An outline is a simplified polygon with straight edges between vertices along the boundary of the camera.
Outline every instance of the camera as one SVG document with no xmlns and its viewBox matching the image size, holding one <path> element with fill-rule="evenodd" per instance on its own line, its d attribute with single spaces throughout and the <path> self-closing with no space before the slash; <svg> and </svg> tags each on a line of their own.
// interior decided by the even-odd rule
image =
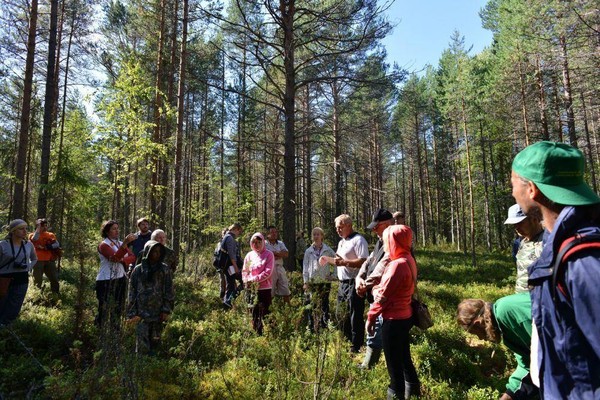
<svg viewBox="0 0 600 400">
<path fill-rule="evenodd" d="M 27 269 L 28 267 L 28 263 L 24 261 L 19 261 L 21 262 L 13 262 L 13 267 L 16 269 Z"/>
</svg>

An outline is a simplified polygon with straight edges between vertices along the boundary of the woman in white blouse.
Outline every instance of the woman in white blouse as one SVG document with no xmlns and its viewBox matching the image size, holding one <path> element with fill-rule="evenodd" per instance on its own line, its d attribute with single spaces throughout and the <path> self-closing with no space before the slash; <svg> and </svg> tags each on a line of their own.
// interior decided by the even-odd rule
<svg viewBox="0 0 600 400">
<path fill-rule="evenodd" d="M 324 231 L 319 227 L 315 227 L 312 231 L 312 237 L 313 243 L 306 250 L 304 254 L 303 265 L 303 278 L 306 297 L 308 325 L 311 330 L 318 329 L 318 327 L 326 327 L 329 319 L 329 298 L 331 287 L 331 281 L 337 279 L 335 267 L 325 263 L 318 262 L 323 256 L 330 257 L 335 257 L 335 252 L 327 245 L 323 243 L 324 235 Z M 314 326 L 317 320 L 318 326 Z"/>
</svg>

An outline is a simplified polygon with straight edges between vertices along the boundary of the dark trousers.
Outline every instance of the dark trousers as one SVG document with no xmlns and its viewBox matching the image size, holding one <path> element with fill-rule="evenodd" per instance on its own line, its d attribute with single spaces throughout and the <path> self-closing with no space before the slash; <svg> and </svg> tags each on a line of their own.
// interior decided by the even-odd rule
<svg viewBox="0 0 600 400">
<path fill-rule="evenodd" d="M 382 327 L 383 348 L 385 356 L 390 382 L 389 386 L 400 398 L 404 398 L 405 388 L 405 383 L 409 384 L 413 387 L 419 387 L 419 382 L 415 368 L 411 358 L 409 337 L 409 332 L 413 324 L 412 318 L 402 320 L 384 320 Z"/>
<path fill-rule="evenodd" d="M 42 288 L 43 274 L 47 276 L 50 282 L 51 292 L 59 294 L 59 287 L 58 272 L 55 261 L 38 261 L 33 268 L 33 272 L 34 282 L 37 287 Z"/>
<path fill-rule="evenodd" d="M 312 306 L 306 309 L 306 316 L 309 328 L 313 332 L 326 327 L 328 323 L 329 319 L 330 308 L 329 299 L 331 287 L 331 283 L 319 283 L 313 284 L 312 282 L 309 286 L 309 291 L 306 295 L 306 299 L 305 304 Z"/>
<path fill-rule="evenodd" d="M 14 321 L 18 316 L 22 307 L 28 288 L 28 275 L 26 271 L 11 280 L 8 289 L 8 294 L 0 299 L 0 325 L 6 325 Z M 1 275 L 5 277 L 16 275 L 18 274 L 12 274 L 10 275 Z"/>
<path fill-rule="evenodd" d="M 233 301 L 237 298 L 243 288 L 243 284 L 242 280 L 241 273 L 231 275 L 225 270 L 226 282 L 226 287 L 224 303 L 225 303 L 231 306 Z"/>
<path fill-rule="evenodd" d="M 269 312 L 269 308 L 271 304 L 272 300 L 272 289 L 262 289 L 257 291 L 257 301 L 252 310 L 252 319 L 253 327 L 258 334 L 261 335 L 263 334 L 264 321 L 263 319 Z"/>
<path fill-rule="evenodd" d="M 98 314 L 95 321 L 98 326 L 102 326 L 107 320 L 111 321 L 114 327 L 118 327 L 122 316 L 124 312 L 125 301 L 127 288 L 127 279 L 125 276 L 118 279 L 96 281 L 96 294 L 98 301 Z"/>
<path fill-rule="evenodd" d="M 220 288 L 220 297 L 221 301 L 225 301 L 225 296 L 227 284 L 227 279 L 226 275 L 224 271 L 220 269 L 216 269 L 219 276 Z"/>
<path fill-rule="evenodd" d="M 163 322 L 159 321 L 140 321 L 136 328 L 136 351 L 137 353 L 153 355 L 160 344 L 161 335 L 163 328 Z"/>
<path fill-rule="evenodd" d="M 338 321 L 340 321 L 343 332 L 347 339 L 351 341 L 352 345 L 352 351 L 358 352 L 364 343 L 365 335 L 364 310 L 365 306 L 365 300 L 356 293 L 354 279 L 350 279 L 341 281 L 338 289 L 337 308 Z"/>
</svg>

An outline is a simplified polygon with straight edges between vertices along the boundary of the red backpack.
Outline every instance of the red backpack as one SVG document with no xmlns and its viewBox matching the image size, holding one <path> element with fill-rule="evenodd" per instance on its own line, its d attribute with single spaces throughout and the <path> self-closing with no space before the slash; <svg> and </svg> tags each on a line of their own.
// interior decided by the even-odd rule
<svg viewBox="0 0 600 400">
<path fill-rule="evenodd" d="M 553 299 L 556 303 L 557 289 L 568 299 L 570 298 L 564 279 L 566 265 L 566 261 L 575 254 L 584 249 L 600 249 L 600 233 L 591 233 L 589 234 L 580 234 L 567 238 L 561 245 L 553 265 L 553 271 L 551 291 Z"/>
</svg>

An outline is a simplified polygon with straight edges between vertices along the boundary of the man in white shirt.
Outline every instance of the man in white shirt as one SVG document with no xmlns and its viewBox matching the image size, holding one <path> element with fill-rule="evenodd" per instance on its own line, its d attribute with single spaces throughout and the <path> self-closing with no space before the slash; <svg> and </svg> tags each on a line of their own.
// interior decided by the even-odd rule
<svg viewBox="0 0 600 400">
<path fill-rule="evenodd" d="M 350 215 L 342 214 L 335 219 L 336 230 L 341 239 L 338 244 L 335 261 L 337 269 L 337 275 L 340 282 L 338 293 L 338 313 L 343 310 L 346 314 L 342 316 L 342 328 L 345 335 L 352 343 L 351 352 L 358 352 L 363 344 L 365 332 L 364 327 L 364 298 L 359 296 L 355 289 L 355 279 L 360 268 L 369 255 L 367 240 L 363 237 L 353 230 L 352 221 Z M 344 311 L 342 304 L 347 305 Z"/>
</svg>

